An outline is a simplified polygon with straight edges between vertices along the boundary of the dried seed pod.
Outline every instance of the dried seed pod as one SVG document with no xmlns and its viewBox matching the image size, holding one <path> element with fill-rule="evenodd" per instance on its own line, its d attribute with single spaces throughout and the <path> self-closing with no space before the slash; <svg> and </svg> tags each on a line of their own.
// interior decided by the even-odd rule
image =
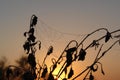
<svg viewBox="0 0 120 80">
<path fill-rule="evenodd" d="M 37 23 L 37 21 L 38 17 L 34 15 L 33 15 L 31 19 L 31 22 L 30 27 L 32 27 L 36 25 Z"/>
<path fill-rule="evenodd" d="M 50 46 L 48 50 L 47 55 L 50 55 L 53 51 L 53 46 Z"/>
</svg>

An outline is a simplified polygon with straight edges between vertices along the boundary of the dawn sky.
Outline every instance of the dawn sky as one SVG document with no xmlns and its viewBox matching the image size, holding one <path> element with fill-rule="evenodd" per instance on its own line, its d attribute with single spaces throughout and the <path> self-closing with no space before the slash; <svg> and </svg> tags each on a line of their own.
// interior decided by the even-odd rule
<svg viewBox="0 0 120 80">
<path fill-rule="evenodd" d="M 47 49 L 50 45 L 54 45 L 55 47 L 56 53 L 55 53 L 50 57 L 54 57 L 54 56 L 58 57 L 60 53 L 64 48 L 70 40 L 75 39 L 79 42 L 82 40 L 85 35 L 99 28 L 106 28 L 110 31 L 114 31 L 115 30 L 120 29 L 120 0 L 0 0 L 0 51 L 0 56 L 6 56 L 8 59 L 8 64 L 12 64 L 14 60 L 18 59 L 21 55 L 25 55 L 22 45 L 23 45 L 26 39 L 24 38 L 23 33 L 29 29 L 30 17 L 34 14 L 39 17 L 38 18 L 38 23 L 36 27 L 36 35 L 38 39 L 40 39 L 43 45 L 42 49 L 40 53 L 38 51 L 38 58 L 41 56 L 45 56 L 44 53 L 45 55 Z M 120 75 L 119 77 L 120 71 L 120 62 L 119 64 L 120 58 L 120 47 L 116 47 L 119 45 L 112 49 L 110 53 L 104 57 L 101 61 L 105 70 L 105 76 L 101 75 L 100 71 L 99 70 L 96 76 L 96 80 L 120 80 Z M 77 64 L 76 66 L 77 68 L 81 68 L 81 64 Z M 94 51 L 89 51 L 92 52 Z"/>
</svg>

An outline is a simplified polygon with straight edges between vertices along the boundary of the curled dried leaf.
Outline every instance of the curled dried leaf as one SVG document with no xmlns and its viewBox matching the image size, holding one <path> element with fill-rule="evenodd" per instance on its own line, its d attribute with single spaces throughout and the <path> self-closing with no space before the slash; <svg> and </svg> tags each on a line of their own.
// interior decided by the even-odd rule
<svg viewBox="0 0 120 80">
<path fill-rule="evenodd" d="M 77 56 L 77 54 L 74 54 L 74 59 L 76 62 Z"/>
<path fill-rule="evenodd" d="M 94 72 L 96 72 L 98 69 L 98 65 L 96 63 L 95 65 L 93 65 L 89 68 Z"/>
<path fill-rule="evenodd" d="M 81 48 L 80 53 L 79 51 L 79 56 L 78 60 L 84 61 L 85 60 L 86 52 L 85 50 Z"/>
<path fill-rule="evenodd" d="M 66 64 L 67 67 L 71 65 L 72 61 L 72 54 L 71 53 L 67 53 L 66 57 L 67 61 L 66 59 L 67 65 Z"/>
<path fill-rule="evenodd" d="M 36 37 L 32 34 L 30 36 L 29 34 L 28 41 L 36 42 L 35 41 Z"/>
<path fill-rule="evenodd" d="M 30 49 L 30 43 L 29 42 L 25 42 L 25 44 L 23 46 L 24 50 L 27 50 L 27 55 L 29 53 Z"/>
<path fill-rule="evenodd" d="M 78 49 L 75 47 L 71 47 L 73 48 L 69 48 L 69 49 L 65 51 L 68 53 L 72 53 Z"/>
<path fill-rule="evenodd" d="M 95 47 L 95 49 L 98 48 L 99 44 L 100 46 L 99 42 L 98 42 L 95 40 L 93 40 L 91 47 Z"/>
<path fill-rule="evenodd" d="M 38 17 L 34 15 L 33 14 L 31 21 L 31 25 L 30 26 L 32 27 L 36 25 L 37 23 L 37 21 Z"/>
<path fill-rule="evenodd" d="M 112 39 L 111 33 L 109 32 L 106 33 L 105 42 L 108 42 L 111 37 Z"/>
<path fill-rule="evenodd" d="M 24 35 L 26 38 L 27 34 L 26 36 L 27 32 L 24 32 Z"/>
</svg>

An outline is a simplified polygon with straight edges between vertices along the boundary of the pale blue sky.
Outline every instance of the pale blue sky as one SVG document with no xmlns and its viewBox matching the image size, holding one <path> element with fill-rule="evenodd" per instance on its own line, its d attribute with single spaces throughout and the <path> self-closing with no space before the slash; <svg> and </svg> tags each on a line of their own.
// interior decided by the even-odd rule
<svg viewBox="0 0 120 80">
<path fill-rule="evenodd" d="M 23 42 L 24 44 L 25 39 L 22 34 L 25 32 L 23 31 L 27 31 L 29 27 L 29 21 L 32 14 L 36 14 L 38 17 L 38 23 L 37 27 L 42 27 L 40 24 L 40 19 L 44 21 L 46 24 L 59 31 L 70 33 L 81 34 L 86 34 L 98 28 L 102 27 L 109 28 L 107 29 L 111 31 L 113 30 L 120 29 L 120 0 L 0 0 L 0 45 L 0 56 L 6 56 L 10 59 L 14 56 L 16 60 L 20 55 L 24 54 L 24 53 L 22 46 Z M 51 33 L 53 33 L 52 39 L 53 39 L 56 33 L 60 36 L 64 34 L 61 34 L 57 33 L 58 32 L 51 31 Z M 115 54 L 114 56 L 113 54 L 110 58 L 113 56 L 115 57 L 116 56 L 116 62 L 118 59 L 119 56 L 120 58 L 120 55 Z M 40 28 L 37 28 L 37 34 L 42 35 L 39 31 Z M 117 79 L 116 76 L 111 80 L 118 80 L 118 77 Z M 43 35 L 45 39 L 43 40 L 48 39 L 47 36 L 45 36 Z M 118 74 L 114 72 L 114 75 Z M 107 78 L 105 79 L 109 80 L 111 79 Z M 71 40 L 67 40 L 65 41 L 69 41 Z M 120 64 L 119 66 L 116 68 L 120 67 Z M 107 67 L 110 66 L 109 64 Z M 47 43 L 49 42 L 47 41 L 46 41 Z M 45 44 L 46 46 L 48 45 L 46 44 Z M 120 79 L 120 78 L 118 75 L 119 79 Z"/>
</svg>

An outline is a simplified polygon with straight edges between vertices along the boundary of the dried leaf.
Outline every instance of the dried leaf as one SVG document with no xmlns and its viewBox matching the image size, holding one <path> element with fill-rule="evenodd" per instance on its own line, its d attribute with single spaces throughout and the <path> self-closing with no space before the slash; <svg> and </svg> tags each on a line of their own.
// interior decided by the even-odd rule
<svg viewBox="0 0 120 80">
<path fill-rule="evenodd" d="M 65 51 L 68 53 L 74 53 L 72 52 L 76 51 L 77 48 L 75 47 L 71 47 L 73 48 L 69 48 L 69 49 Z"/>
<path fill-rule="evenodd" d="M 34 28 L 31 28 L 29 31 L 29 33 L 33 35 L 34 33 Z"/>
<path fill-rule="evenodd" d="M 107 32 L 105 39 L 105 42 L 108 42 L 111 37 L 112 37 L 110 32 Z"/>
<path fill-rule="evenodd" d="M 86 52 L 85 50 L 81 48 L 80 53 L 79 51 L 79 56 L 78 60 L 82 60 L 81 61 L 85 60 Z"/>
<path fill-rule="evenodd" d="M 93 40 L 91 47 L 95 47 L 95 51 L 97 47 L 98 49 L 99 44 L 100 46 L 99 42 L 98 42 L 95 40 Z"/>
<path fill-rule="evenodd" d="M 35 56 L 31 53 L 30 53 L 28 57 L 28 62 L 31 66 L 33 69 L 36 65 Z"/>
<path fill-rule="evenodd" d="M 30 50 L 30 46 L 29 42 L 25 42 L 25 44 L 23 46 L 24 50 L 27 50 L 27 54 L 28 54 Z"/>
<path fill-rule="evenodd" d="M 24 32 L 24 36 L 26 37 L 27 32 Z"/>
<path fill-rule="evenodd" d="M 67 61 L 66 59 L 67 65 L 66 64 L 67 67 L 71 65 L 72 61 L 72 54 L 71 53 L 67 53 L 66 57 Z"/>
<path fill-rule="evenodd" d="M 77 54 L 74 54 L 74 59 L 76 62 L 77 56 Z"/>
<path fill-rule="evenodd" d="M 37 18 L 38 20 L 37 16 L 33 15 L 32 18 L 31 27 L 35 26 L 37 23 Z"/>
<path fill-rule="evenodd" d="M 35 41 L 36 37 L 32 34 L 31 34 L 28 39 L 28 41 L 36 42 Z"/>
<path fill-rule="evenodd" d="M 72 66 L 68 75 L 68 79 L 70 79 L 74 74 L 74 70 L 73 72 Z"/>
</svg>

